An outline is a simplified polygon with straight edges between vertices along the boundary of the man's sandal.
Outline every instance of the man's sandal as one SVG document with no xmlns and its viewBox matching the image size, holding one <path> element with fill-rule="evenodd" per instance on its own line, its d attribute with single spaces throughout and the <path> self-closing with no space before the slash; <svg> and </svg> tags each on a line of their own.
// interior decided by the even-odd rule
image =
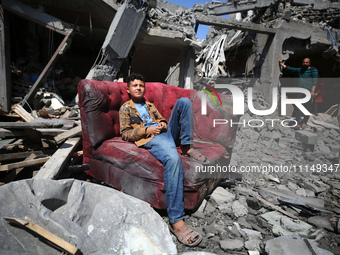
<svg viewBox="0 0 340 255">
<path fill-rule="evenodd" d="M 206 159 L 208 158 L 204 156 L 196 149 L 191 149 L 190 152 L 190 154 L 184 154 L 182 153 L 183 156 L 185 156 L 189 157 L 198 162 L 204 164 L 208 164 L 210 163 L 208 159 Z"/>
<path fill-rule="evenodd" d="M 202 237 L 199 233 L 191 229 L 185 224 L 183 224 L 179 229 L 175 231 L 170 225 L 169 227 L 170 231 L 177 237 L 178 241 L 187 246 L 192 246 L 190 247 L 196 246 L 201 242 L 203 238 Z M 190 241 L 191 239 L 191 243 Z"/>
</svg>

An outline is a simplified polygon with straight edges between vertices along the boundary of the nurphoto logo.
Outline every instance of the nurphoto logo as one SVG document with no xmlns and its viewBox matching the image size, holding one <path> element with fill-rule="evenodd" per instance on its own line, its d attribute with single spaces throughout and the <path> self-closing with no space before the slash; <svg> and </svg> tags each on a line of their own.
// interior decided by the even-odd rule
<svg viewBox="0 0 340 255">
<path fill-rule="evenodd" d="M 207 98 L 205 93 L 202 98 L 201 109 L 202 115 L 206 115 L 207 113 Z M 210 90 L 214 92 L 214 93 L 217 97 L 218 98 L 221 105 L 222 107 L 222 102 L 220 97 L 216 90 L 211 86 L 207 84 L 204 84 L 204 86 L 208 87 Z M 211 97 L 217 107 L 217 103 L 213 95 L 208 90 L 200 88 L 202 89 L 199 89 L 204 91 Z"/>
<path fill-rule="evenodd" d="M 307 110 L 303 104 L 309 101 L 311 97 L 311 93 L 307 89 L 295 87 L 285 87 L 281 88 L 281 92 L 280 96 L 281 102 L 281 115 L 286 115 L 286 106 L 290 104 L 296 106 L 303 114 L 308 115 L 312 114 Z M 244 95 L 241 89 L 234 85 L 220 84 L 216 84 L 214 88 L 220 89 L 227 89 L 231 92 L 233 101 L 233 115 L 243 115 L 245 111 L 244 109 L 245 101 Z M 273 86 L 272 91 L 272 104 L 270 109 L 260 110 L 254 108 L 253 101 L 253 88 L 249 87 L 247 96 L 248 96 L 247 104 L 250 112 L 255 115 L 262 116 L 267 116 L 271 114 L 277 109 L 278 105 L 278 88 Z M 202 95 L 201 102 L 201 115 L 207 115 L 207 94 L 212 98 L 216 106 L 217 106 L 216 100 L 213 96 L 209 91 L 205 89 L 200 89 L 207 93 Z M 247 122 L 253 123 L 248 126 L 255 127 L 259 127 L 263 126 L 265 121 L 258 119 L 254 119 Z M 296 121 L 290 119 L 281 121 L 281 125 L 288 127 L 291 127 L 297 125 Z M 306 97 L 298 98 L 287 98 L 287 93 L 302 93 Z M 229 123 L 230 121 L 223 119 L 214 119 L 214 127 L 217 125 L 223 125 Z M 219 100 L 222 107 L 222 101 L 216 90 L 212 87 L 208 85 L 203 84 L 215 93 Z M 284 125 L 285 122 L 289 122 L 292 121 L 296 123 L 292 126 L 286 125 L 288 124 Z M 279 121 L 279 119 L 267 119 L 274 125 L 274 121 Z M 234 124 L 246 124 L 244 123 L 234 122 Z M 256 122 L 260 124 L 253 124 Z"/>
</svg>

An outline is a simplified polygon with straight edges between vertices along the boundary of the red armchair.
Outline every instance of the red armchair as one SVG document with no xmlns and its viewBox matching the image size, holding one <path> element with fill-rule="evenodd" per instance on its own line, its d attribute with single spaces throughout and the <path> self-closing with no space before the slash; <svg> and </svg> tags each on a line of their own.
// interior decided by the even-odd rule
<svg viewBox="0 0 340 255">
<path fill-rule="evenodd" d="M 126 90 L 126 83 L 89 80 L 81 80 L 78 86 L 79 102 L 82 123 L 84 162 L 90 166 L 89 174 L 121 191 L 148 202 L 152 206 L 159 209 L 166 209 L 165 194 L 163 176 L 163 165 L 145 149 L 137 147 L 134 143 L 123 141 L 119 131 L 119 110 L 122 104 L 130 99 Z M 193 101 L 194 121 L 194 146 L 211 161 L 209 166 L 224 166 L 229 164 L 230 153 L 236 134 L 236 128 L 225 125 L 219 125 L 213 128 L 213 119 L 225 119 L 227 111 L 221 112 L 208 104 L 207 108 L 208 114 L 204 116 L 201 115 L 201 107 L 200 92 L 175 87 L 159 83 L 146 83 L 146 100 L 152 102 L 167 121 L 175 104 L 180 97 L 188 97 Z M 215 188 L 220 180 L 226 176 L 226 172 L 215 173 L 211 175 L 207 173 L 201 173 L 208 168 L 201 168 L 201 172 L 197 171 L 201 165 L 186 157 L 181 156 L 184 168 L 184 195 L 185 209 L 190 210 L 196 209 L 207 195 Z M 233 118 L 230 112 L 231 96 L 223 96 L 229 110 L 228 118 Z"/>
</svg>

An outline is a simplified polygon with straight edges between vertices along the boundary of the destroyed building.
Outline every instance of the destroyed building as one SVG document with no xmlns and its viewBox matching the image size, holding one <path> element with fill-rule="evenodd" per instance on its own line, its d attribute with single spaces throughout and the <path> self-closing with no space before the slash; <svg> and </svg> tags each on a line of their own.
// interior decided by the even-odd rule
<svg viewBox="0 0 340 255">
<path fill-rule="evenodd" d="M 82 1 L 58 2 L 58 4 L 35 1 L 8 1 L 3 1 L 4 17 L 3 44 L 6 56 L 3 60 L 2 86 L 1 108 L 7 112 L 12 104 L 24 99 L 32 100 L 40 88 L 59 92 L 67 101 L 76 94 L 70 87 L 80 79 L 86 77 L 101 80 L 113 80 L 126 77 L 128 72 L 139 72 L 145 74 L 147 80 L 156 81 L 187 88 L 203 78 L 216 80 L 217 77 L 242 78 L 257 78 L 255 88 L 264 93 L 265 98 L 271 98 L 268 87 L 279 86 L 280 69 L 276 63 L 282 56 L 290 66 L 299 66 L 303 56 L 309 56 L 318 68 L 321 77 L 338 77 L 339 69 L 337 50 L 339 21 L 338 12 L 339 2 L 323 1 L 311 4 L 307 1 L 256 1 L 208 2 L 204 5 L 198 3 L 190 9 L 162 1 L 98 1 L 94 2 Z M 195 32 L 201 23 L 211 27 L 206 40 L 197 39 Z M 325 110 L 332 104 L 337 104 L 336 99 L 331 99 Z M 332 85 L 329 91 L 340 90 L 337 86 Z M 228 19 L 220 15 L 231 15 Z"/>
<path fill-rule="evenodd" d="M 340 98 L 340 55 L 339 51 L 340 35 L 340 1 L 328 0 L 315 1 L 301 0 L 249 0 L 215 1 L 195 5 L 189 8 L 158 0 L 74 0 L 70 1 L 16 0 L 1 0 L 0 121 L 12 123 L 0 126 L 1 183 L 6 183 L 15 180 L 33 177 L 31 172 L 23 175 L 22 169 L 28 165 L 17 161 L 26 159 L 32 163 L 31 170 L 41 178 L 55 179 L 62 175 L 63 169 L 85 169 L 81 161 L 81 133 L 79 113 L 77 105 L 77 85 L 82 78 L 104 81 L 122 81 L 131 72 L 143 73 L 147 80 L 184 88 L 198 88 L 204 84 L 215 86 L 219 84 L 234 84 L 246 91 L 251 86 L 256 96 L 255 104 L 262 109 L 268 109 L 272 102 L 271 89 L 296 86 L 290 75 L 279 67 L 278 60 L 283 58 L 289 66 L 300 67 L 303 58 L 309 57 L 325 83 L 324 100 L 318 111 L 327 113 L 320 128 L 315 118 L 311 126 L 318 135 L 301 133 L 269 126 L 265 129 L 239 128 L 231 165 L 289 162 L 302 165 L 308 162 L 335 164 L 339 150 L 339 133 L 338 124 L 334 122 Z M 313 235 L 312 239 L 323 240 L 322 248 L 339 255 L 339 180 L 335 172 L 322 178 L 317 175 L 293 177 L 263 175 L 259 178 L 244 176 L 244 186 L 231 190 L 237 196 L 218 189 L 188 221 L 205 233 L 205 241 L 196 249 L 219 253 L 223 251 L 264 251 L 274 255 L 273 248 L 287 245 L 285 240 L 273 239 L 288 229 L 305 234 L 306 226 L 295 225 L 298 216 L 291 201 L 291 191 L 304 197 L 307 205 L 298 205 L 308 214 L 320 210 L 324 219 L 312 218 L 309 223 L 321 230 Z M 277 194 L 271 188 L 284 190 L 281 205 L 295 222 L 282 218 L 280 234 L 272 230 L 265 221 L 277 222 L 277 215 L 271 215 L 266 211 L 275 203 L 271 198 Z M 323 252 L 305 239 L 294 239 L 296 246 L 312 254 Z M 260 197 L 258 193 L 249 194 L 250 187 L 261 187 L 261 197 L 273 203 L 263 207 L 254 198 Z M 210 25 L 209 31 L 204 41 L 195 36 L 200 25 Z M 50 160 L 53 153 L 64 147 L 68 149 L 64 160 Z M 307 197 L 317 203 L 315 207 L 311 208 Z M 217 218 L 223 214 L 224 223 L 219 225 Z M 250 119 L 251 115 L 247 112 L 241 119 Z M 325 199 L 326 205 L 319 205 L 320 199 Z M 72 176 L 71 172 L 63 171 L 66 177 Z M 187 251 L 184 247 L 179 246 L 178 251 Z M 219 191 L 225 198 L 219 201 Z M 262 147 L 256 148 L 255 143 L 260 143 Z M 259 148 L 264 154 L 256 154 Z M 32 156 L 32 150 L 39 152 Z M 250 146 L 244 141 L 252 141 Z"/>
</svg>

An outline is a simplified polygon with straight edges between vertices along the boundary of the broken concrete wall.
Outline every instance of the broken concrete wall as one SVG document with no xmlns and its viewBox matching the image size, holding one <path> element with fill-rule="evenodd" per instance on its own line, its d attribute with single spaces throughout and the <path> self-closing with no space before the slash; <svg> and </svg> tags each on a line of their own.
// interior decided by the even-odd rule
<svg viewBox="0 0 340 255">
<path fill-rule="evenodd" d="M 309 57 L 313 60 L 311 55 L 316 54 L 312 51 L 318 48 L 319 55 L 331 45 L 331 42 L 327 39 L 328 35 L 328 32 L 320 28 L 316 27 L 313 28 L 308 24 L 292 21 L 288 22 L 284 21 L 282 22 L 278 21 L 277 26 L 277 32 L 273 38 L 268 38 L 267 43 L 271 40 L 272 42 L 266 55 L 261 56 L 265 56 L 260 70 L 260 79 L 262 88 L 258 87 L 258 89 L 264 94 L 266 98 L 270 98 L 271 89 L 268 88 L 279 86 L 280 69 L 277 63 L 279 59 L 287 59 L 292 52 L 297 52 L 302 48 L 299 48 L 299 44 L 295 44 L 297 40 L 301 40 L 304 47 L 311 51 L 305 51 L 305 57 Z M 297 67 L 301 66 L 302 60 L 297 66 Z M 314 64 L 318 64 L 315 60 Z"/>
<path fill-rule="evenodd" d="M 136 50 L 134 51 L 135 56 L 144 56 L 144 68 L 139 63 L 143 61 L 140 57 L 138 61 L 134 58 L 130 69 L 145 74 L 147 80 L 155 80 L 167 83 L 173 85 L 189 88 L 193 82 L 194 71 L 195 65 L 193 61 L 195 58 L 194 52 L 189 42 L 185 42 L 188 38 L 196 40 L 194 28 L 195 21 L 191 14 L 191 10 L 187 8 L 163 1 L 155 1 L 154 5 L 150 5 L 147 9 L 147 19 L 143 26 L 141 31 L 135 42 Z M 149 47 L 148 54 L 144 54 L 143 52 L 139 52 L 138 48 L 145 48 Z M 164 51 L 160 54 L 153 52 L 153 48 L 157 51 L 161 46 Z M 179 72 L 171 73 L 170 68 L 177 66 Z M 176 57 L 170 53 L 177 51 L 177 61 Z M 172 77 L 170 80 L 166 78 L 170 75 Z M 175 80 L 174 84 L 169 81 Z"/>
</svg>

